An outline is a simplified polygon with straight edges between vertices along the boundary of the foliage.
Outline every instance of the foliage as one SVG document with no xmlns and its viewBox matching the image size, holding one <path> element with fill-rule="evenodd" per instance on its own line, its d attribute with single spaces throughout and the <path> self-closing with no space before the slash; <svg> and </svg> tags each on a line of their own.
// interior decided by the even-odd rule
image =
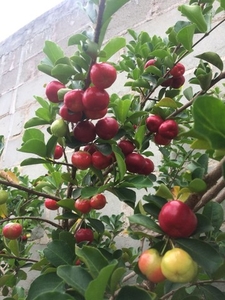
<svg viewBox="0 0 225 300">
<path fill-rule="evenodd" d="M 218 85 L 225 77 L 223 62 L 217 53 L 207 51 L 195 56 L 195 47 L 218 26 L 225 20 L 212 27 L 214 18 L 222 15 L 225 8 L 224 1 L 191 0 L 189 4 L 180 5 L 178 10 L 184 18 L 166 31 L 166 38 L 128 29 L 129 43 L 122 37 L 115 37 L 104 44 L 104 37 L 112 15 L 129 1 L 101 0 L 88 0 L 84 9 L 93 23 L 93 30 L 73 35 L 69 38 L 68 45 L 74 48 L 74 54 L 69 58 L 54 41 L 46 41 L 43 51 L 46 56 L 37 68 L 66 86 L 58 92 L 59 104 L 35 95 L 40 106 L 35 112 L 35 116 L 26 122 L 19 151 L 29 154 L 27 158 L 21 162 L 21 166 L 43 165 L 43 175 L 34 179 L 21 175 L 17 169 L 0 171 L 0 186 L 9 193 L 8 203 L 0 205 L 0 223 L 2 227 L 10 220 L 20 222 L 23 226 L 23 236 L 16 240 L 1 239 L 0 246 L 1 267 L 0 286 L 5 299 L 45 300 L 50 298 L 83 300 L 128 299 L 223 299 L 225 295 L 221 288 L 225 278 L 225 236 L 223 230 L 224 214 L 222 204 L 224 197 L 224 158 L 225 148 L 224 99 L 223 88 Z M 96 137 L 93 142 L 97 150 L 106 155 L 114 154 L 114 163 L 101 170 L 92 166 L 84 170 L 76 169 L 70 161 L 71 152 L 84 149 L 87 144 L 76 139 L 72 133 L 76 124 L 66 121 L 67 131 L 64 137 L 57 137 L 51 133 L 51 125 L 59 116 L 65 93 L 73 89 L 85 90 L 91 86 L 90 69 L 97 62 L 108 62 L 116 68 L 118 75 L 125 74 L 126 78 L 124 85 L 130 89 L 130 93 L 122 96 L 111 92 L 108 113 L 119 122 L 119 130 L 113 139 L 106 140 Z M 156 248 L 162 255 L 174 246 L 179 247 L 186 251 L 198 265 L 198 276 L 190 283 L 173 283 L 168 280 L 157 284 L 147 281 L 138 268 L 138 257 L 146 247 Z M 164 234 L 158 223 L 158 216 L 163 205 L 172 199 L 181 199 L 196 213 L 198 224 L 194 233 L 189 237 L 173 239 Z M 94 210 L 83 214 L 73 206 L 78 198 L 89 199 L 100 192 L 120 200 L 133 210 L 129 218 L 122 213 L 110 215 Z M 131 141 L 137 153 L 152 159 L 160 154 L 162 158 L 154 172 L 148 175 L 128 172 L 126 158 L 118 144 L 123 139 Z M 164 120 L 173 118 L 179 126 L 179 134 L 166 145 L 160 145 L 155 142 L 155 134 L 147 130 L 146 119 L 152 114 L 161 116 Z M 184 87 L 175 88 L 163 85 L 171 77 L 170 70 L 189 55 L 194 55 L 198 62 L 190 80 Z M 49 236 L 49 242 L 36 260 L 32 258 L 34 231 L 38 226 Z M 43 217 L 43 204 L 46 197 L 57 201 L 59 208 L 53 221 Z M 91 228 L 94 233 L 94 242 L 77 243 L 73 235 L 81 228 Z M 26 267 L 39 272 L 26 293 L 19 281 L 27 279 Z M 121 235 L 140 242 L 138 247 L 121 247 L 116 239 Z M 63 147 L 63 159 L 54 159 L 54 150 L 57 143 Z M 116 64 L 113 60 L 113 56 L 123 48 L 123 53 Z M 4 137 L 0 135 L 0 156 L 4 148 Z M 146 68 L 145 63 L 153 58 L 156 62 Z M 209 169 L 211 160 L 217 165 L 214 170 Z M 139 190 L 145 195 L 139 200 Z"/>
</svg>

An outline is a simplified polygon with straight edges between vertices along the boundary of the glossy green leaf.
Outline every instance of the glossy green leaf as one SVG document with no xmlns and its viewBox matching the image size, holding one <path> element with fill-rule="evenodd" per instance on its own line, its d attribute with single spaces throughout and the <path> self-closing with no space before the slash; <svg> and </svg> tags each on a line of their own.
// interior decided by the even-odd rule
<svg viewBox="0 0 225 300">
<path fill-rule="evenodd" d="M 192 5 L 183 5 L 179 6 L 178 10 L 192 22 L 195 24 L 200 32 L 205 33 L 207 32 L 207 24 L 203 15 L 201 7 L 198 5 L 194 4 Z"/>
<path fill-rule="evenodd" d="M 64 57 L 64 55 L 63 51 L 60 47 L 60 46 L 55 43 L 51 41 L 45 41 L 45 45 L 43 49 L 43 51 L 47 56 L 53 64 L 54 66 L 56 62 L 59 59 Z"/>
<path fill-rule="evenodd" d="M 89 272 L 93 278 L 96 278 L 101 270 L 103 268 L 108 265 L 109 262 L 107 260 L 97 248 L 95 248 L 88 246 L 83 246 L 82 248 L 76 247 L 75 251 L 77 256 L 84 262 Z"/>
<path fill-rule="evenodd" d="M 23 143 L 23 144 L 20 149 L 17 150 L 23 152 L 28 153 L 32 153 L 42 157 L 46 157 L 46 146 L 44 142 L 40 140 L 36 139 L 31 139 Z"/>
<path fill-rule="evenodd" d="M 210 220 L 211 224 L 215 229 L 215 230 L 219 230 L 222 225 L 224 221 L 224 212 L 223 208 L 220 203 L 214 202 L 208 202 L 204 207 L 203 211 L 203 215 L 207 217 Z"/>
<path fill-rule="evenodd" d="M 105 52 L 105 56 L 101 58 L 100 59 L 101 62 L 104 62 L 108 60 L 116 53 L 122 48 L 124 48 L 126 45 L 126 39 L 122 37 L 117 37 L 110 39 L 110 41 L 106 44 L 102 50 Z"/>
<path fill-rule="evenodd" d="M 118 1 L 112 0 L 107 0 L 106 3 L 106 4 L 103 16 L 103 23 L 104 23 L 117 11 L 124 5 L 130 1 L 128 0 L 122 0 Z"/>
<path fill-rule="evenodd" d="M 15 240 L 11 240 L 9 241 L 7 247 L 8 245 L 8 247 L 15 256 L 20 256 L 19 245 L 18 241 L 16 238 Z"/>
<path fill-rule="evenodd" d="M 119 283 L 120 283 L 122 278 L 126 272 L 126 268 L 122 267 L 117 267 L 113 272 L 111 276 L 109 286 L 110 284 L 110 289 L 111 293 L 113 293 L 118 289 Z"/>
<path fill-rule="evenodd" d="M 213 227 L 211 223 L 209 218 L 206 216 L 202 214 L 198 214 L 198 213 L 196 214 L 197 220 L 197 227 L 194 233 L 195 235 L 198 234 L 209 232 L 213 231 Z"/>
<path fill-rule="evenodd" d="M 36 116 L 44 120 L 48 123 L 51 123 L 52 117 L 50 113 L 49 109 L 48 109 L 41 107 L 42 108 L 38 108 L 35 112 Z"/>
<path fill-rule="evenodd" d="M 119 187 L 113 187 L 115 188 L 110 188 L 109 191 L 113 193 L 113 194 L 117 196 L 120 201 L 123 201 L 129 205 L 129 206 L 134 207 L 136 199 L 136 195 L 135 191 L 132 190 L 127 188 Z"/>
<path fill-rule="evenodd" d="M 117 296 L 115 299 L 116 300 L 127 300 L 125 299 L 134 300 L 153 300 L 155 299 L 155 295 L 153 293 L 147 292 L 147 291 L 136 286 L 125 286 L 123 287 L 122 287 Z"/>
<path fill-rule="evenodd" d="M 120 181 L 123 180 L 124 177 L 126 173 L 126 165 L 124 160 L 124 156 L 121 154 L 121 150 L 120 149 L 119 150 L 117 146 L 113 145 L 112 146 L 112 150 L 114 153 L 116 158 L 119 174 L 119 179 Z"/>
<path fill-rule="evenodd" d="M 104 234 L 105 227 L 103 223 L 99 220 L 94 218 L 87 218 L 87 221 L 90 223 L 91 227 L 95 229 L 96 231 L 97 232 L 102 234 L 103 232 Z"/>
<path fill-rule="evenodd" d="M 48 163 L 46 160 L 38 158 L 30 158 L 23 160 L 20 164 L 21 166 L 25 166 L 39 164 L 44 164 Z"/>
<path fill-rule="evenodd" d="M 58 300 L 74 300 L 74 297 L 73 297 L 68 294 L 61 292 L 53 291 L 55 292 L 46 292 L 40 295 L 34 299 L 32 300 L 47 300 L 51 299 Z"/>
<path fill-rule="evenodd" d="M 146 228 L 158 233 L 163 234 L 163 232 L 160 228 L 159 225 L 157 225 L 155 221 L 154 221 L 148 216 L 147 216 L 140 214 L 136 214 L 129 217 L 129 220 L 131 224 L 137 224 L 145 227 Z"/>
<path fill-rule="evenodd" d="M 172 99 L 173 98 L 166 97 L 162 99 L 157 103 L 156 103 L 155 107 L 159 106 L 160 107 L 170 107 L 176 109 L 178 108 L 177 102 Z"/>
<path fill-rule="evenodd" d="M 69 210 L 74 210 L 74 203 L 75 203 L 74 199 L 65 199 L 58 201 L 58 203 L 61 207 L 71 209 Z"/>
<path fill-rule="evenodd" d="M 132 101 L 129 99 L 127 99 L 123 100 L 119 99 L 115 101 L 115 106 L 113 107 L 115 114 L 116 119 L 123 124 L 125 121 L 129 112 Z"/>
<path fill-rule="evenodd" d="M 74 45 L 78 45 L 87 40 L 87 37 L 84 35 L 79 33 L 77 34 L 76 34 L 70 37 L 68 41 L 68 46 Z"/>
<path fill-rule="evenodd" d="M 225 11 L 225 0 L 220 0 L 220 5 Z"/>
<path fill-rule="evenodd" d="M 202 285 L 201 287 L 200 285 L 200 290 L 202 291 L 204 295 L 204 299 L 207 300 L 212 300 L 210 299 L 217 300 L 221 300 L 225 298 L 225 296 L 223 292 L 216 287 L 211 285 Z"/>
<path fill-rule="evenodd" d="M 157 190 L 155 195 L 166 199 L 173 199 L 173 195 L 171 191 L 169 189 L 165 184 L 160 184 L 159 188 Z"/>
<path fill-rule="evenodd" d="M 41 97 L 39 96 L 34 96 L 34 97 L 36 100 L 43 108 L 48 109 L 49 109 L 50 104 L 48 104 L 50 103 Z"/>
<path fill-rule="evenodd" d="M 224 117 L 225 113 L 225 109 L 224 102 L 217 98 L 210 96 L 201 96 L 196 99 L 193 105 L 194 127 L 194 131 L 199 134 L 205 139 L 209 141 L 213 149 L 223 149 L 225 144 L 225 119 Z"/>
<path fill-rule="evenodd" d="M 38 117 L 34 117 L 30 119 L 25 123 L 24 127 L 25 129 L 27 128 L 36 126 L 49 124 L 49 122 Z"/>
<path fill-rule="evenodd" d="M 194 260 L 195 261 L 205 270 L 205 272 L 211 275 L 222 265 L 223 261 L 223 259 L 219 253 L 211 246 L 206 242 L 200 240 L 194 239 L 190 239 L 186 238 L 188 239 L 177 239 L 176 242 L 179 246 L 189 253 Z M 210 258 L 211 259 L 206 259 L 206 257 Z"/>
<path fill-rule="evenodd" d="M 101 269 L 98 276 L 92 281 L 90 283 L 85 293 L 85 299 L 88 300 L 98 299 L 99 300 L 103 300 L 105 299 L 104 296 L 110 278 L 117 264 L 117 261 Z"/>
<path fill-rule="evenodd" d="M 58 139 L 56 136 L 52 135 L 47 142 L 46 147 L 46 156 L 48 157 L 52 157 L 54 153 L 55 147 L 57 143 Z"/>
<path fill-rule="evenodd" d="M 120 185 L 123 186 L 132 187 L 137 189 L 148 188 L 152 186 L 152 180 L 147 176 L 137 175 L 134 177 L 126 177 L 126 181 Z"/>
<path fill-rule="evenodd" d="M 27 300 L 35 300 L 37 296 L 38 297 L 39 297 L 43 296 L 41 295 L 47 292 L 64 292 L 65 286 L 65 284 L 62 279 L 58 277 L 55 273 L 46 273 L 48 274 L 41 275 L 34 280 L 31 284 L 28 293 Z"/>
<path fill-rule="evenodd" d="M 217 53 L 213 52 L 205 52 L 201 54 L 196 56 L 196 57 L 205 61 L 213 65 L 219 69 L 221 72 L 223 69 L 223 62 L 221 58 Z"/>
<path fill-rule="evenodd" d="M 194 179 L 189 183 L 188 188 L 193 192 L 202 192 L 206 190 L 207 189 L 207 185 L 206 185 L 205 181 L 199 178 L 196 178 Z"/>
<path fill-rule="evenodd" d="M 71 77 L 71 76 L 76 74 L 76 73 L 73 67 L 65 64 L 58 64 L 52 69 L 51 74 L 52 76 L 56 78 L 63 83 L 67 83 Z"/>
<path fill-rule="evenodd" d="M 57 269 L 57 275 L 64 280 L 65 283 L 70 286 L 74 289 L 80 294 L 84 296 L 90 282 L 91 282 L 92 278 L 88 271 L 85 269 L 79 266 L 71 266 L 67 265 L 69 266 L 59 266 Z"/>
<path fill-rule="evenodd" d="M 44 133 L 40 130 L 35 128 L 31 128 L 26 130 L 25 131 L 22 139 L 24 143 L 30 140 L 30 139 L 34 139 L 39 140 L 43 142 L 44 142 Z"/>
<path fill-rule="evenodd" d="M 195 31 L 196 26 L 193 24 L 186 26 L 179 31 L 177 35 L 177 40 L 183 45 L 186 50 L 191 51 L 192 49 L 193 42 L 193 38 Z"/>
<path fill-rule="evenodd" d="M 57 240 L 53 240 L 55 241 L 50 242 L 44 250 L 44 255 L 53 266 L 57 267 L 61 265 L 68 265 L 72 264 L 74 259 L 75 259 L 75 255 L 74 253 L 67 244 L 67 243 Z"/>
</svg>

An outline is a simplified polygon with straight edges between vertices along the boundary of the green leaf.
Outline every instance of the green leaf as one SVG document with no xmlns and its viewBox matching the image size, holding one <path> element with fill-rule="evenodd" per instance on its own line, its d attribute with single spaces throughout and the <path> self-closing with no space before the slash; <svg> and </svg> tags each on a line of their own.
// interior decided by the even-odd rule
<svg viewBox="0 0 225 300">
<path fill-rule="evenodd" d="M 104 296 L 108 283 L 109 280 L 117 264 L 117 261 L 101 269 L 98 276 L 92 281 L 90 283 L 85 293 L 85 299 L 88 300 L 98 299 L 99 300 L 103 300 L 105 299 Z"/>
<path fill-rule="evenodd" d="M 43 108 L 48 109 L 49 109 L 49 105 L 48 101 L 47 101 L 41 97 L 38 96 L 34 96 L 34 97 L 36 100 Z"/>
<path fill-rule="evenodd" d="M 55 147 L 57 143 L 58 139 L 56 136 L 52 135 L 48 141 L 46 145 L 46 156 L 48 157 L 52 157 L 54 153 Z"/>
<path fill-rule="evenodd" d="M 165 184 L 160 184 L 160 185 L 155 195 L 166 199 L 173 199 L 173 195 L 171 191 L 169 189 Z"/>
<path fill-rule="evenodd" d="M 122 287 L 117 296 L 115 300 L 151 300 L 155 299 L 155 295 L 147 291 L 136 286 L 125 286 L 123 287 Z"/>
<path fill-rule="evenodd" d="M 19 245 L 18 240 L 16 239 L 14 240 L 10 240 L 8 244 L 8 246 L 12 253 L 16 256 L 20 256 Z"/>
<path fill-rule="evenodd" d="M 33 300 L 47 300 L 51 299 L 58 300 L 74 300 L 74 297 L 73 297 L 68 294 L 55 291 L 53 292 L 46 292 L 40 295 Z"/>
<path fill-rule="evenodd" d="M 71 76 L 76 74 L 76 73 L 73 67 L 66 64 L 58 64 L 52 69 L 51 74 L 52 76 L 56 78 L 63 83 L 67 83 L 71 77 Z"/>
<path fill-rule="evenodd" d="M 193 192 L 198 192 L 196 193 L 203 192 L 207 189 L 207 185 L 206 185 L 205 181 L 199 178 L 196 178 L 194 179 L 189 183 L 188 188 Z"/>
<path fill-rule="evenodd" d="M 106 3 L 105 9 L 103 15 L 103 23 L 104 23 L 117 11 L 124 5 L 130 1 L 128 0 L 122 0 L 118 1 L 118 0 L 117 1 L 113 0 L 107 0 Z"/>
<path fill-rule="evenodd" d="M 82 43 L 80 42 L 85 42 L 87 39 L 88 38 L 84 35 L 79 33 L 77 34 L 76 34 L 70 37 L 68 41 L 68 46 L 75 45 L 79 45 Z"/>
<path fill-rule="evenodd" d="M 58 59 L 65 57 L 62 49 L 55 43 L 51 41 L 45 41 L 45 45 L 43 49 L 43 51 L 47 56 L 53 64 L 54 66 Z"/>
<path fill-rule="evenodd" d="M 69 246 L 65 242 L 57 240 L 53 240 L 55 241 L 50 242 L 44 250 L 44 255 L 53 266 L 57 267 L 61 265 L 68 265 L 72 264 L 75 258 L 75 256 L 74 252 L 72 252 Z"/>
<path fill-rule="evenodd" d="M 26 128 L 38 126 L 43 125 L 49 124 L 49 122 L 38 117 L 34 117 L 30 119 L 25 123 L 24 127 L 26 130 Z"/>
<path fill-rule="evenodd" d="M 215 230 L 219 230 L 222 225 L 224 221 L 224 211 L 222 207 L 219 203 L 215 202 L 208 202 L 204 207 L 203 211 L 203 215 L 207 217 L 210 220 L 211 224 L 215 229 Z"/>
<path fill-rule="evenodd" d="M 65 199 L 58 201 L 58 203 L 61 207 L 66 208 L 72 210 L 74 210 L 74 203 L 75 203 L 74 199 Z"/>
<path fill-rule="evenodd" d="M 206 242 L 195 239 L 176 239 L 176 243 L 183 249 L 189 253 L 189 254 L 193 259 L 195 261 L 204 269 L 207 274 L 211 275 L 222 265 L 223 261 L 223 259 L 217 251 L 211 246 L 207 243 Z M 207 257 L 211 259 L 206 259 Z"/>
<path fill-rule="evenodd" d="M 30 158 L 23 160 L 20 164 L 21 166 L 25 166 L 39 164 L 44 164 L 48 163 L 46 160 L 38 158 Z"/>
<path fill-rule="evenodd" d="M 115 145 L 112 145 L 112 150 L 114 153 L 116 158 L 119 174 L 119 180 L 122 181 L 124 177 L 124 176 L 126 173 L 126 165 L 124 160 L 124 156 L 123 156 L 119 147 Z"/>
<path fill-rule="evenodd" d="M 109 286 L 110 284 L 110 289 L 111 293 L 114 293 L 118 288 L 118 286 L 123 276 L 126 272 L 126 268 L 122 267 L 117 267 L 113 272 L 111 276 Z"/>
<path fill-rule="evenodd" d="M 225 0 L 220 0 L 220 5 L 224 10 L 225 8 Z"/>
<path fill-rule="evenodd" d="M 132 190 L 127 188 L 120 187 L 117 187 L 109 189 L 110 192 L 117 196 L 120 201 L 123 201 L 133 208 L 134 208 L 135 203 L 136 199 L 136 195 L 135 191 Z"/>
<path fill-rule="evenodd" d="M 95 229 L 96 231 L 97 232 L 102 234 L 103 232 L 104 234 L 105 228 L 104 224 L 100 221 L 100 220 L 92 218 L 87 218 L 87 221 L 90 223 L 91 227 Z"/>
<path fill-rule="evenodd" d="M 178 108 L 177 102 L 170 98 L 166 97 L 162 99 L 155 105 L 155 107 L 159 106 L 160 107 L 170 107 L 176 109 Z"/>
<path fill-rule="evenodd" d="M 97 248 L 95 248 L 88 246 L 83 246 L 82 248 L 76 247 L 75 250 L 76 254 L 85 264 L 89 272 L 93 278 L 97 277 L 102 268 L 103 268 L 108 265 L 109 262 L 107 260 Z"/>
<path fill-rule="evenodd" d="M 100 59 L 101 62 L 104 62 L 108 60 L 117 52 L 122 48 L 126 46 L 126 39 L 122 37 L 117 37 L 113 38 L 106 44 L 102 50 L 105 52 L 105 56 L 101 58 Z"/>
<path fill-rule="evenodd" d="M 198 58 L 208 62 L 209 63 L 213 65 L 219 69 L 221 72 L 223 69 L 223 62 L 221 58 L 217 53 L 213 52 L 205 52 L 201 54 L 196 56 Z"/>
<path fill-rule="evenodd" d="M 59 266 L 57 269 L 57 275 L 64 280 L 65 283 L 73 288 L 80 294 L 84 296 L 90 282 L 91 282 L 92 278 L 90 274 L 89 274 L 87 270 L 79 266 Z"/>
<path fill-rule="evenodd" d="M 196 26 L 193 24 L 186 26 L 179 31 L 177 35 L 177 39 L 184 47 L 186 49 L 189 51 L 193 50 L 192 49 L 193 42 L 193 38 L 195 31 Z"/>
<path fill-rule="evenodd" d="M 192 22 L 195 24 L 200 32 L 205 33 L 207 32 L 207 24 L 205 19 L 202 13 L 202 10 L 200 6 L 195 4 L 191 5 L 183 5 L 179 6 L 178 10 Z"/>
<path fill-rule="evenodd" d="M 223 298 L 225 297 L 223 292 L 222 292 L 217 288 L 211 285 L 202 285 L 201 287 L 200 285 L 200 290 L 202 291 L 204 295 L 204 299 L 207 300 L 212 300 L 210 299 L 217 300 L 225 299 Z"/>
<path fill-rule="evenodd" d="M 210 142 L 213 149 L 223 149 L 225 144 L 225 119 L 224 117 L 225 113 L 225 109 L 224 102 L 217 98 L 210 96 L 199 96 L 195 101 L 193 105 L 194 127 L 194 131 Z"/>
<path fill-rule="evenodd" d="M 158 233 L 163 234 L 163 232 L 160 228 L 156 223 L 156 222 L 152 220 L 149 216 L 147 216 L 140 214 L 136 214 L 129 217 L 129 220 L 131 224 L 137 224 L 142 226 L 153 231 Z"/>
<path fill-rule="evenodd" d="M 115 114 L 116 119 L 121 123 L 123 124 L 126 120 L 127 116 L 129 112 L 132 101 L 129 99 L 127 99 L 123 100 L 119 99 L 115 101 L 115 106 L 113 107 Z"/>
<path fill-rule="evenodd" d="M 30 140 L 30 139 L 34 139 L 39 140 L 43 142 L 44 142 L 44 133 L 40 130 L 35 128 L 31 128 L 26 130 L 25 131 L 22 139 L 24 143 Z"/>
<path fill-rule="evenodd" d="M 146 132 L 146 125 L 143 125 L 139 126 L 135 133 L 135 139 L 138 143 L 139 145 L 139 149 L 142 145 L 142 143 L 144 139 Z"/>
<path fill-rule="evenodd" d="M 46 147 L 44 142 L 36 139 L 31 139 L 29 140 L 23 144 L 21 148 L 17 150 L 19 151 L 27 153 L 32 153 L 42 157 L 46 157 Z"/>
<path fill-rule="evenodd" d="M 89 198 L 98 193 L 99 187 L 86 187 L 82 189 L 81 192 L 81 197 L 84 198 Z"/>
<path fill-rule="evenodd" d="M 32 282 L 28 292 L 28 296 L 27 296 L 26 300 L 35 300 L 37 296 L 38 297 L 39 297 L 43 296 L 41 295 L 47 292 L 53 292 L 55 291 L 60 292 L 64 292 L 65 286 L 65 285 L 62 279 L 58 277 L 55 273 L 46 273 L 48 274 L 41 275 L 38 277 Z"/>
</svg>

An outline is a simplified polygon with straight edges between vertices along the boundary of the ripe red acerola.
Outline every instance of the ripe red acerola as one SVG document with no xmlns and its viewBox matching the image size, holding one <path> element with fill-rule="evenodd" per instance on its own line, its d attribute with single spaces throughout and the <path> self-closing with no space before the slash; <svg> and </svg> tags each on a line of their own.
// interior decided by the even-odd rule
<svg viewBox="0 0 225 300">
<path fill-rule="evenodd" d="M 92 157 L 90 153 L 85 151 L 81 151 L 81 150 L 73 153 L 71 157 L 71 161 L 73 165 L 74 166 L 79 169 L 84 170 L 90 167 L 92 162 Z"/>
<path fill-rule="evenodd" d="M 104 63 L 95 63 L 92 67 L 90 73 L 90 77 L 93 84 L 100 89 L 105 89 L 111 86 L 115 81 L 117 77 L 117 73 L 115 68 L 111 65 L 108 63 L 102 62 Z"/>
<path fill-rule="evenodd" d="M 154 170 L 154 163 L 148 158 L 144 158 L 145 162 L 144 167 L 141 169 L 140 174 L 145 175 L 150 175 Z"/>
<path fill-rule="evenodd" d="M 58 94 L 57 94 L 60 89 L 65 88 L 65 85 L 58 81 L 52 81 L 47 84 L 45 92 L 47 97 L 48 98 L 50 102 L 56 103 L 60 102 L 59 97 L 58 99 Z"/>
<path fill-rule="evenodd" d="M 22 233 L 23 228 L 21 224 L 17 223 L 13 223 L 11 222 L 7 224 L 3 227 L 2 232 L 3 236 L 11 240 L 17 239 Z"/>
<path fill-rule="evenodd" d="M 111 165 L 113 160 L 112 155 L 105 155 L 103 154 L 99 151 L 95 151 L 92 155 L 92 164 L 95 168 L 100 170 L 104 169 L 109 166 Z"/>
<path fill-rule="evenodd" d="M 179 76 L 181 77 L 172 78 L 172 81 L 170 86 L 173 88 L 177 89 L 181 87 L 184 83 L 185 81 L 185 77 L 183 76 Z"/>
<path fill-rule="evenodd" d="M 155 59 L 151 59 L 149 60 L 145 63 L 144 68 L 145 69 L 150 66 L 155 65 L 156 61 Z"/>
<path fill-rule="evenodd" d="M 83 110 L 84 109 L 82 100 L 84 92 L 82 91 L 84 90 L 76 89 L 74 90 L 72 90 L 66 93 L 64 97 L 64 103 L 65 105 L 70 111 L 75 112 L 79 112 Z"/>
<path fill-rule="evenodd" d="M 135 148 L 134 144 L 131 141 L 127 140 L 120 140 L 118 143 L 118 145 L 125 156 L 133 152 Z"/>
<path fill-rule="evenodd" d="M 145 164 L 145 160 L 143 156 L 141 154 L 133 152 L 133 153 L 128 154 L 125 159 L 125 163 L 128 171 L 133 173 L 137 173 L 140 174 Z"/>
<path fill-rule="evenodd" d="M 158 115 L 150 115 L 146 120 L 146 125 L 147 129 L 151 132 L 157 132 L 159 128 L 159 126 L 165 121 Z"/>
<path fill-rule="evenodd" d="M 79 141 L 84 143 L 88 143 L 93 141 L 95 138 L 96 137 L 95 126 L 92 122 L 87 120 L 83 120 L 78 123 L 77 124 L 74 129 L 73 133 L 75 138 Z"/>
<path fill-rule="evenodd" d="M 94 239 L 94 235 L 92 230 L 89 228 L 81 228 L 77 230 L 74 236 L 75 236 L 76 242 L 78 243 L 88 241 L 86 242 L 92 243 Z"/>
<path fill-rule="evenodd" d="M 109 101 L 109 94 L 104 90 L 100 89 L 96 87 L 88 87 L 84 93 L 82 101 L 85 110 L 95 111 L 99 111 L 103 110 L 108 107 Z"/>
<path fill-rule="evenodd" d="M 92 208 L 91 208 L 90 204 L 90 200 L 88 199 L 82 199 L 80 198 L 76 200 L 74 205 L 75 209 L 76 209 L 82 213 L 84 213 L 85 214 L 90 212 Z"/>
<path fill-rule="evenodd" d="M 178 126 L 176 122 L 177 121 L 171 120 L 166 120 L 159 126 L 158 133 L 163 137 L 167 139 L 171 139 L 175 138 L 178 134 Z"/>
<path fill-rule="evenodd" d="M 63 154 L 63 150 L 62 146 L 58 145 L 57 144 L 54 150 L 54 159 L 60 159 L 61 158 Z"/>
<path fill-rule="evenodd" d="M 170 71 L 170 74 L 175 78 L 181 77 L 184 73 L 185 71 L 185 69 L 184 65 L 178 62 Z"/>
<path fill-rule="evenodd" d="M 68 109 L 67 106 L 63 105 L 63 107 L 62 105 L 59 111 L 60 116 L 66 121 L 70 122 L 75 123 L 79 122 L 82 118 L 83 114 L 82 111 L 77 112 L 73 112 Z"/>
<path fill-rule="evenodd" d="M 97 120 L 98 119 L 102 118 L 106 115 L 108 108 L 105 108 L 105 109 L 98 111 L 84 110 L 84 113 L 87 119 Z"/>
<path fill-rule="evenodd" d="M 102 119 L 101 119 L 96 123 L 95 128 L 96 134 L 101 138 L 107 140 L 112 139 L 116 134 L 118 132 L 119 126 L 118 122 L 113 118 L 111 117 L 106 117 Z"/>
<path fill-rule="evenodd" d="M 48 198 L 46 198 L 44 202 L 45 207 L 50 210 L 56 210 L 60 207 L 59 206 L 56 200 Z"/>
<path fill-rule="evenodd" d="M 193 211 L 192 211 L 188 205 L 181 201 L 177 200 L 171 200 L 164 205 L 161 210 L 158 217 L 160 227 L 167 235 L 173 238 L 189 237 L 195 230 L 197 226 L 197 218 Z"/>
<path fill-rule="evenodd" d="M 165 146 L 170 144 L 171 143 L 171 139 L 168 139 L 163 137 L 157 132 L 154 136 L 154 140 L 155 144 L 159 145 L 163 145 Z"/>
<path fill-rule="evenodd" d="M 92 208 L 98 210 L 98 209 L 102 209 L 106 204 L 106 197 L 102 194 L 98 194 L 93 196 L 92 196 L 90 200 L 90 204 Z"/>
</svg>

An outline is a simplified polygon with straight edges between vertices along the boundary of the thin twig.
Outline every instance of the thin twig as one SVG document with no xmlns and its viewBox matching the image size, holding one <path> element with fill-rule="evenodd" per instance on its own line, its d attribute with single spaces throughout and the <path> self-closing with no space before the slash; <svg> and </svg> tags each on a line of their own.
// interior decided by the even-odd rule
<svg viewBox="0 0 225 300">
<path fill-rule="evenodd" d="M 16 217 L 13 217 L 5 218 L 1 220 L 0 219 L 0 224 L 2 224 L 2 223 L 14 220 L 24 220 L 28 219 L 47 223 L 57 228 L 62 229 L 62 226 L 54 222 L 47 219 L 41 218 L 42 217 L 26 216 L 20 216 Z"/>
</svg>

